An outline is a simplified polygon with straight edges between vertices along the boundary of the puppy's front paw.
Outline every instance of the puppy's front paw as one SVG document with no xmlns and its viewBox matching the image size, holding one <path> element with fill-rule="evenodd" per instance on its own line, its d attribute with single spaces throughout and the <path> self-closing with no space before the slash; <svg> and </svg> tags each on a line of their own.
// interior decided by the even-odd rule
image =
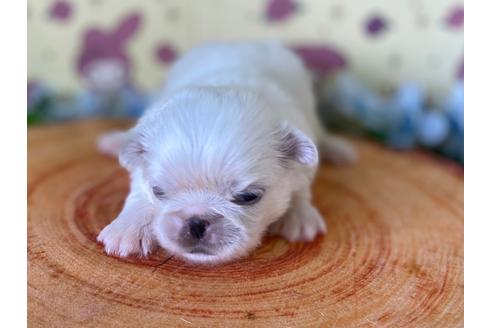
<svg viewBox="0 0 492 328">
<path fill-rule="evenodd" d="M 128 224 L 126 222 L 116 219 L 101 231 L 97 238 L 98 241 L 104 244 L 105 250 L 108 255 L 115 255 L 121 257 L 126 257 L 130 255 L 146 256 L 151 253 L 154 246 L 154 240 L 149 225 L 139 226 Z"/>
<path fill-rule="evenodd" d="M 271 234 L 280 235 L 287 240 L 291 242 L 298 241 L 312 241 L 317 235 L 326 233 L 327 228 L 324 220 L 316 208 L 307 202 L 303 202 L 294 206 L 281 218 L 270 226 L 269 231 Z"/>
</svg>

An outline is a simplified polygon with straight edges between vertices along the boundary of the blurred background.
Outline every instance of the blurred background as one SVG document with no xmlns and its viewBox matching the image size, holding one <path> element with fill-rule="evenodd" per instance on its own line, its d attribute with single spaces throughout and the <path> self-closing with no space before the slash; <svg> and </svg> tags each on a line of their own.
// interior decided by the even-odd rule
<svg viewBox="0 0 492 328">
<path fill-rule="evenodd" d="M 211 40 L 245 40 L 274 39 L 282 41 L 299 55 L 313 74 L 319 98 L 319 110 L 324 123 L 332 128 L 373 137 L 389 146 L 399 149 L 425 147 L 463 163 L 463 97 L 464 59 L 463 45 L 464 11 L 462 2 L 453 0 L 367 0 L 251 0 L 247 1 L 209 0 L 28 0 L 28 33 L 27 120 L 29 125 L 93 117 L 138 117 L 165 79 L 167 69 L 180 54 L 197 44 Z"/>
</svg>

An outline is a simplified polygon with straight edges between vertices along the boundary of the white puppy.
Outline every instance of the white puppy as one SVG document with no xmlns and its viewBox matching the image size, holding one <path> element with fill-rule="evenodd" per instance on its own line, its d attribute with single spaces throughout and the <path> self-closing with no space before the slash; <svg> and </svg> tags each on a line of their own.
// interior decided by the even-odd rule
<svg viewBox="0 0 492 328">
<path fill-rule="evenodd" d="M 346 162 L 355 159 L 355 153 L 349 144 L 322 131 L 315 113 L 315 103 L 309 76 L 298 58 L 287 49 L 276 43 L 214 43 L 195 48 L 182 57 L 171 69 L 161 96 L 130 131 L 104 135 L 99 142 L 99 148 L 106 153 L 119 153 L 120 162 L 131 174 L 131 190 L 119 216 L 99 234 L 98 241 L 104 243 L 106 253 L 124 257 L 132 254 L 146 256 L 158 244 L 172 254 L 194 263 L 218 263 L 242 257 L 257 246 L 268 229 L 290 241 L 310 241 L 317 235 L 326 231 L 325 222 L 311 202 L 310 186 L 318 164 L 318 148 L 322 156 L 335 162 Z"/>
</svg>

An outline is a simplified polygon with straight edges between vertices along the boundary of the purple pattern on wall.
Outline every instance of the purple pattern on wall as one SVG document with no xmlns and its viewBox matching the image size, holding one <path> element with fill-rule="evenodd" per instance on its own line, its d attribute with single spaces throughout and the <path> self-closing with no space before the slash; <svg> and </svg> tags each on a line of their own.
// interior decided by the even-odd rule
<svg viewBox="0 0 492 328">
<path fill-rule="evenodd" d="M 29 98 L 32 93 L 32 92 L 36 86 L 36 82 L 31 80 L 28 80 L 27 83 L 27 97 Z"/>
<path fill-rule="evenodd" d="M 290 47 L 296 54 L 300 56 L 306 66 L 311 70 L 320 75 L 329 74 L 338 70 L 346 67 L 347 63 L 346 60 L 342 54 L 330 46 L 316 45 L 298 45 Z"/>
<path fill-rule="evenodd" d="M 66 1 L 61 0 L 53 3 L 50 9 L 49 13 L 50 17 L 54 20 L 65 21 L 69 20 L 71 18 L 72 10 L 72 4 Z"/>
<path fill-rule="evenodd" d="M 84 35 L 82 50 L 78 57 L 77 68 L 79 74 L 83 74 L 85 67 L 96 60 L 103 59 L 115 59 L 120 62 L 128 69 L 130 65 L 130 59 L 126 52 L 125 46 L 127 41 L 132 37 L 133 37 L 140 27 L 141 19 L 140 15 L 137 13 L 132 13 L 125 17 L 113 31 L 104 31 L 98 28 L 89 28 Z"/>
<path fill-rule="evenodd" d="M 464 9 L 460 4 L 459 6 L 453 7 L 448 14 L 446 18 L 446 22 L 449 27 L 457 29 L 462 28 L 464 24 Z"/>
<path fill-rule="evenodd" d="M 463 58 L 462 56 L 461 61 L 458 67 L 457 72 L 457 78 L 463 80 L 464 78 L 464 56 Z"/>
<path fill-rule="evenodd" d="M 161 63 L 166 64 L 173 62 L 176 58 L 177 56 L 177 52 L 171 45 L 167 44 L 161 44 L 157 46 L 155 53 L 157 61 Z"/>
<path fill-rule="evenodd" d="M 386 30 L 387 28 L 387 23 L 384 17 L 383 17 L 379 15 L 374 15 L 369 18 L 366 23 L 365 28 L 366 33 L 371 36 L 376 36 L 380 34 Z"/>
<path fill-rule="evenodd" d="M 32 80 L 28 80 L 27 83 L 27 101 L 28 107 L 33 103 L 35 91 L 38 86 L 38 84 L 37 82 Z"/>
<path fill-rule="evenodd" d="M 81 38 L 81 45 L 76 64 L 77 72 L 81 75 L 85 74 L 84 71 L 90 64 L 102 59 L 110 59 L 116 61 L 127 73 L 131 73 L 132 57 L 126 50 L 127 44 L 137 33 L 145 17 L 137 13 L 122 15 L 120 23 L 112 29 L 89 26 Z M 291 48 L 302 58 L 308 68 L 321 75 L 328 74 L 336 70 L 344 68 L 348 65 L 346 57 L 332 47 L 321 44 L 314 44 L 304 45 L 300 44 Z M 264 0 L 264 14 L 268 22 L 285 22 L 299 12 L 301 1 L 297 0 Z M 386 11 L 375 11 L 365 14 L 361 30 L 368 37 L 379 37 L 390 30 L 392 22 Z M 52 19 L 63 22 L 69 21 L 76 12 L 76 2 L 72 0 L 52 0 L 49 4 L 45 13 Z M 179 53 L 173 45 L 173 40 L 167 40 L 156 44 L 151 49 L 147 49 L 149 56 L 153 56 L 156 64 L 170 64 L 178 57 Z M 457 30 L 462 29 L 464 25 L 464 6 L 458 3 L 446 9 L 441 15 L 441 29 L 445 28 Z M 459 79 L 463 79 L 464 73 L 464 66 L 463 57 L 460 57 L 454 67 L 454 76 Z M 343 6 L 339 4 L 333 4 L 330 12 L 333 17 L 339 19 L 345 16 Z M 401 63 L 401 58 L 394 54 L 389 54 L 390 67 L 397 68 Z M 46 60 L 53 56 L 54 51 L 48 47 L 43 54 Z M 92 1 L 93 5 L 100 3 Z"/>
<path fill-rule="evenodd" d="M 266 17 L 268 21 L 273 22 L 283 21 L 287 19 L 296 12 L 298 5 L 294 1 L 290 0 L 269 0 L 266 4 Z"/>
</svg>

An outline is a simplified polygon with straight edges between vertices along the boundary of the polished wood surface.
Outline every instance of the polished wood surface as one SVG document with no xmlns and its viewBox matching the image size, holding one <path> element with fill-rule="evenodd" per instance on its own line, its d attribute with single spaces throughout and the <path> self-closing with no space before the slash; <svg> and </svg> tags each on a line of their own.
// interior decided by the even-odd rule
<svg viewBox="0 0 492 328">
<path fill-rule="evenodd" d="M 453 164 L 419 152 L 394 152 L 366 141 L 355 141 L 361 158 L 355 165 L 338 167 L 325 165 L 321 167 L 313 187 L 315 203 L 327 219 L 329 233 L 311 243 L 289 244 L 279 238 L 268 238 L 250 257 L 225 265 L 210 267 L 186 264 L 159 251 L 147 259 L 119 259 L 105 255 L 102 246 L 96 242 L 97 233 L 118 214 L 128 190 L 128 176 L 115 160 L 97 153 L 94 146 L 97 136 L 104 131 L 128 125 L 128 122 L 90 121 L 28 129 L 28 318 L 30 327 L 425 327 L 463 327 L 463 177 L 461 169 Z"/>
</svg>

